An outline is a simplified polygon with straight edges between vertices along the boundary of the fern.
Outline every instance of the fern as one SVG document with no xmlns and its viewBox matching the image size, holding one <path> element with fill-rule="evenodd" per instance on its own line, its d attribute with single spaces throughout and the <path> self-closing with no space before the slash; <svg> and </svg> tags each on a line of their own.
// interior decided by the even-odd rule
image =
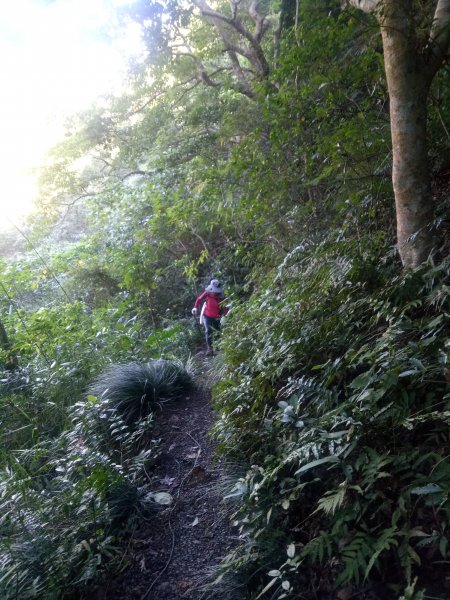
<svg viewBox="0 0 450 600">
<path fill-rule="evenodd" d="M 276 281 L 254 295 L 225 334 L 230 351 L 225 350 L 228 366 L 216 397 L 221 417 L 221 435 L 233 452 L 239 451 L 254 465 L 245 478 L 249 493 L 241 496 L 242 507 L 237 517 L 243 530 L 258 536 L 259 545 L 275 536 L 295 545 L 300 553 L 285 563 L 275 552 L 270 561 L 262 548 L 260 559 L 289 580 L 295 592 L 312 598 L 317 591 L 309 580 L 316 576 L 337 585 L 372 585 L 382 572 L 387 584 L 402 589 L 422 568 L 425 538 L 417 540 L 407 532 L 432 528 L 439 532 L 450 508 L 450 502 L 443 492 L 450 484 L 450 470 L 447 466 L 449 397 L 443 367 L 448 352 L 442 327 L 448 327 L 448 313 L 435 311 L 444 275 L 427 266 L 413 274 L 391 276 L 374 267 L 370 289 L 363 260 L 352 256 L 343 261 L 324 244 L 308 244 L 289 255 L 275 277 Z M 437 553 L 448 555 L 446 530 L 427 544 Z M 273 506 L 269 523 L 265 517 Z M 241 333 L 251 328 L 251 336 Z"/>
<path fill-rule="evenodd" d="M 306 558 L 313 563 L 316 562 L 323 564 L 325 558 L 330 558 L 333 554 L 333 536 L 329 533 L 325 531 L 321 531 L 319 535 L 308 542 L 301 551 L 301 558 Z"/>
<path fill-rule="evenodd" d="M 327 491 L 322 498 L 319 499 L 318 503 L 318 507 L 315 511 L 323 510 L 327 514 L 334 514 L 337 509 L 342 505 L 345 499 L 346 495 L 346 488 L 344 484 L 340 484 L 342 485 L 334 490 Z"/>
<path fill-rule="evenodd" d="M 360 531 L 355 533 L 350 542 L 341 550 L 340 557 L 343 563 L 343 569 L 336 579 L 335 586 L 339 587 L 353 581 L 357 584 L 361 581 L 361 577 L 368 568 L 368 560 L 372 554 L 372 539 L 367 533 Z"/>
<path fill-rule="evenodd" d="M 368 575 L 378 559 L 382 552 L 387 551 L 393 546 L 398 547 L 398 539 L 397 541 L 398 532 L 396 528 L 388 528 L 381 533 L 376 540 L 373 546 L 373 552 L 368 563 L 365 571 L 364 578 L 367 579 Z"/>
<path fill-rule="evenodd" d="M 411 581 L 414 566 L 421 565 L 421 561 L 420 557 L 416 551 L 412 546 L 410 542 L 410 535 L 404 537 L 399 547 L 398 555 L 400 559 L 400 563 L 402 567 L 405 574 L 405 578 L 409 585 Z"/>
</svg>

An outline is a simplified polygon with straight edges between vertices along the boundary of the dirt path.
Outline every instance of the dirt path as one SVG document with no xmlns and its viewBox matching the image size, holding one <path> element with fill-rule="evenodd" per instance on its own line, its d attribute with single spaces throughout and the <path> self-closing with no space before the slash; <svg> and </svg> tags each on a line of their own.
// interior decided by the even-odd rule
<svg viewBox="0 0 450 600">
<path fill-rule="evenodd" d="M 169 493 L 173 499 L 172 504 L 163 508 L 159 513 L 138 525 L 129 542 L 127 555 L 131 565 L 122 575 L 105 583 L 96 595 L 96 600 L 199 600 L 210 596 L 201 589 L 220 560 L 237 541 L 229 523 L 229 519 L 222 502 L 224 474 L 220 464 L 213 464 L 214 445 L 209 436 L 214 417 L 209 390 L 197 389 L 187 397 L 172 403 L 168 403 L 158 412 L 153 437 L 161 440 L 158 453 L 154 460 L 150 476 L 157 484 L 157 491 Z M 220 600 L 220 596 L 215 591 L 214 600 Z"/>
</svg>

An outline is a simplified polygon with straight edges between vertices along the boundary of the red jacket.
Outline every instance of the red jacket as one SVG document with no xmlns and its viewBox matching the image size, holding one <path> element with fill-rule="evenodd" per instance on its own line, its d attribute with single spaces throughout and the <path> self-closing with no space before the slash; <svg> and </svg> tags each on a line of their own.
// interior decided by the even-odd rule
<svg viewBox="0 0 450 600">
<path fill-rule="evenodd" d="M 203 314 L 207 317 L 217 319 L 224 315 L 226 315 L 228 311 L 226 307 L 222 305 L 224 299 L 222 294 L 205 291 L 195 300 L 194 308 L 198 309 L 202 302 L 206 301 L 205 309 Z"/>
</svg>

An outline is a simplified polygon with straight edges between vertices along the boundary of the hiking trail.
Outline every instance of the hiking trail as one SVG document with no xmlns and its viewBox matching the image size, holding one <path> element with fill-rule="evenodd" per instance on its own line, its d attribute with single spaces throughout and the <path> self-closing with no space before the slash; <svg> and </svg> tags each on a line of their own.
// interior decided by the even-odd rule
<svg viewBox="0 0 450 600">
<path fill-rule="evenodd" d="M 229 514 L 222 501 L 226 475 L 220 460 L 214 461 L 215 443 L 209 435 L 214 419 L 210 390 L 196 386 L 189 395 L 160 405 L 156 413 L 155 424 L 152 437 L 160 441 L 157 451 L 149 466 L 149 476 L 153 483 L 153 490 L 171 495 L 172 502 L 147 519 L 140 520 L 127 541 L 123 562 L 126 566 L 121 574 L 99 583 L 95 590 L 95 600 L 206 600 L 212 593 L 202 589 L 221 559 L 237 542 L 237 532 L 231 528 Z M 215 600 L 221 600 L 216 590 L 213 594 Z"/>
</svg>

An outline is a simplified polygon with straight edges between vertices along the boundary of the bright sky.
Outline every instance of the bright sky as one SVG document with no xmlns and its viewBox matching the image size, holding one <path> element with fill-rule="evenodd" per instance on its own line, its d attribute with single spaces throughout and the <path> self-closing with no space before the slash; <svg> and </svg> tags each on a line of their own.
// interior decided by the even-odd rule
<svg viewBox="0 0 450 600">
<path fill-rule="evenodd" d="M 93 100 L 103 93 L 120 89 L 120 84 L 127 59 L 139 53 L 138 36 L 130 30 L 126 38 L 113 44 L 104 33 L 113 20 L 114 7 L 130 3 L 130 0 L 14 0 L 2 3 L 0 27 L 0 78 L 2 91 L 0 98 L 0 230 L 11 220 L 18 223 L 21 214 L 29 210 L 35 193 L 34 182 L 30 170 L 44 158 L 46 150 L 62 137 L 64 119 L 67 115 L 90 106 Z"/>
</svg>

